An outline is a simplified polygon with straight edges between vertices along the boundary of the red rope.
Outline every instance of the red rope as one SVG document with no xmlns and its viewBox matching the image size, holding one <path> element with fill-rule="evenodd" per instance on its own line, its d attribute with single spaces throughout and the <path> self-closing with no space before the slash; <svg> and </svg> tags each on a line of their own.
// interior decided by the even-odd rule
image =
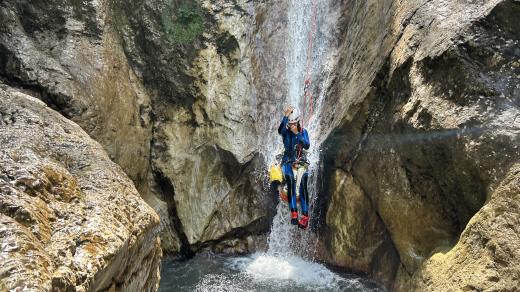
<svg viewBox="0 0 520 292">
<path fill-rule="evenodd" d="M 317 14 L 316 0 L 312 0 L 312 10 L 311 27 L 309 31 L 308 43 L 307 50 L 307 58 L 305 75 L 304 86 L 304 95 L 302 117 L 302 123 L 300 131 L 303 135 L 304 124 L 306 125 L 309 121 L 313 114 L 313 97 L 310 91 L 311 84 L 312 70 L 313 47 L 314 41 L 314 35 L 316 28 L 316 12 Z M 300 160 L 302 151 L 302 147 L 299 143 L 298 152 L 298 161 Z M 307 112 L 308 106 L 309 110 Z"/>
<path fill-rule="evenodd" d="M 304 84 L 304 96 L 302 116 L 302 125 L 301 129 L 303 132 L 303 125 L 308 123 L 313 114 L 313 97 L 310 91 L 311 84 L 312 70 L 313 47 L 314 43 L 314 36 L 316 28 L 316 15 L 317 13 L 316 0 L 312 0 L 312 8 L 311 27 L 309 31 L 308 43 L 307 50 L 307 57 L 305 77 Z"/>
</svg>

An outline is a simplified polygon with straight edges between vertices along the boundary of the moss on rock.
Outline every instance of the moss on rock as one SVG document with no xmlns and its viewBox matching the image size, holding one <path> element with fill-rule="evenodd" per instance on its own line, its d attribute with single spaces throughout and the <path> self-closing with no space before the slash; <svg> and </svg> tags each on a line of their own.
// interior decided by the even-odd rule
<svg viewBox="0 0 520 292">
<path fill-rule="evenodd" d="M 166 2 L 166 7 L 162 10 L 161 17 L 162 24 L 169 41 L 176 43 L 190 43 L 201 35 L 204 30 L 204 21 L 202 9 L 198 4 L 193 2 L 189 3 L 184 3 L 178 6 L 170 0 Z"/>
</svg>

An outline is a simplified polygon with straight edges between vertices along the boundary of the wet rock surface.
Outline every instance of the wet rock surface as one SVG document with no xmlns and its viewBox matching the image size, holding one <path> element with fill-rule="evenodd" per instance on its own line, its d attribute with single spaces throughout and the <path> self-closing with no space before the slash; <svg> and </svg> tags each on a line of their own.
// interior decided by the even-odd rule
<svg viewBox="0 0 520 292">
<path fill-rule="evenodd" d="M 399 261 L 399 257 L 395 250 L 391 239 L 384 224 L 373 206 L 369 198 L 355 181 L 351 175 L 340 169 L 336 169 L 330 178 L 332 198 L 326 216 L 327 233 L 330 234 L 330 240 L 325 252 L 325 259 L 332 264 L 369 274 L 380 281 L 390 283 L 395 275 L 395 263 Z"/>
<path fill-rule="evenodd" d="M 133 184 L 120 167 L 111 161 L 101 146 L 90 138 L 80 127 L 49 108 L 39 100 L 8 86 L 0 85 L 0 136 L 2 147 L 0 154 L 0 221 L 2 269 L 0 280 L 2 290 L 23 289 L 34 291 L 94 291 L 110 289 L 114 291 L 155 291 L 158 286 L 161 251 L 158 235 L 159 217 L 140 197 Z"/>
</svg>

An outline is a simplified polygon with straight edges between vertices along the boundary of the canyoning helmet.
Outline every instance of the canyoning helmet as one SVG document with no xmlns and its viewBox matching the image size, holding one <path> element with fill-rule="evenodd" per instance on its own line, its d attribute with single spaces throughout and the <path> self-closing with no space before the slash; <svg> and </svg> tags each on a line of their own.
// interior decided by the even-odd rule
<svg viewBox="0 0 520 292">
<path fill-rule="evenodd" d="M 289 121 L 289 123 L 296 123 L 300 121 L 300 114 L 298 110 L 296 109 L 294 109 L 288 117 Z"/>
</svg>

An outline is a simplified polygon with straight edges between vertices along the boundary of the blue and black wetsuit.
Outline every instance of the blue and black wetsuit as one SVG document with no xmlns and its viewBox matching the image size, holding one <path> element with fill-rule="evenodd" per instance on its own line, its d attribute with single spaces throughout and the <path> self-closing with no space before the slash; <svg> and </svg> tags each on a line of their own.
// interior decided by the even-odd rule
<svg viewBox="0 0 520 292">
<path fill-rule="evenodd" d="M 288 117 L 283 117 L 282 121 L 278 129 L 278 133 L 282 136 L 285 150 L 282 161 L 282 170 L 287 184 L 288 190 L 289 206 L 292 211 L 297 211 L 296 192 L 296 181 L 292 169 L 292 164 L 297 160 L 298 150 L 298 145 L 301 145 L 306 150 L 310 148 L 310 143 L 308 133 L 306 129 L 295 134 L 288 128 Z M 300 186 L 300 202 L 303 215 L 308 215 L 308 192 L 307 187 L 308 177 L 308 173 L 306 170 L 302 178 Z"/>
</svg>

